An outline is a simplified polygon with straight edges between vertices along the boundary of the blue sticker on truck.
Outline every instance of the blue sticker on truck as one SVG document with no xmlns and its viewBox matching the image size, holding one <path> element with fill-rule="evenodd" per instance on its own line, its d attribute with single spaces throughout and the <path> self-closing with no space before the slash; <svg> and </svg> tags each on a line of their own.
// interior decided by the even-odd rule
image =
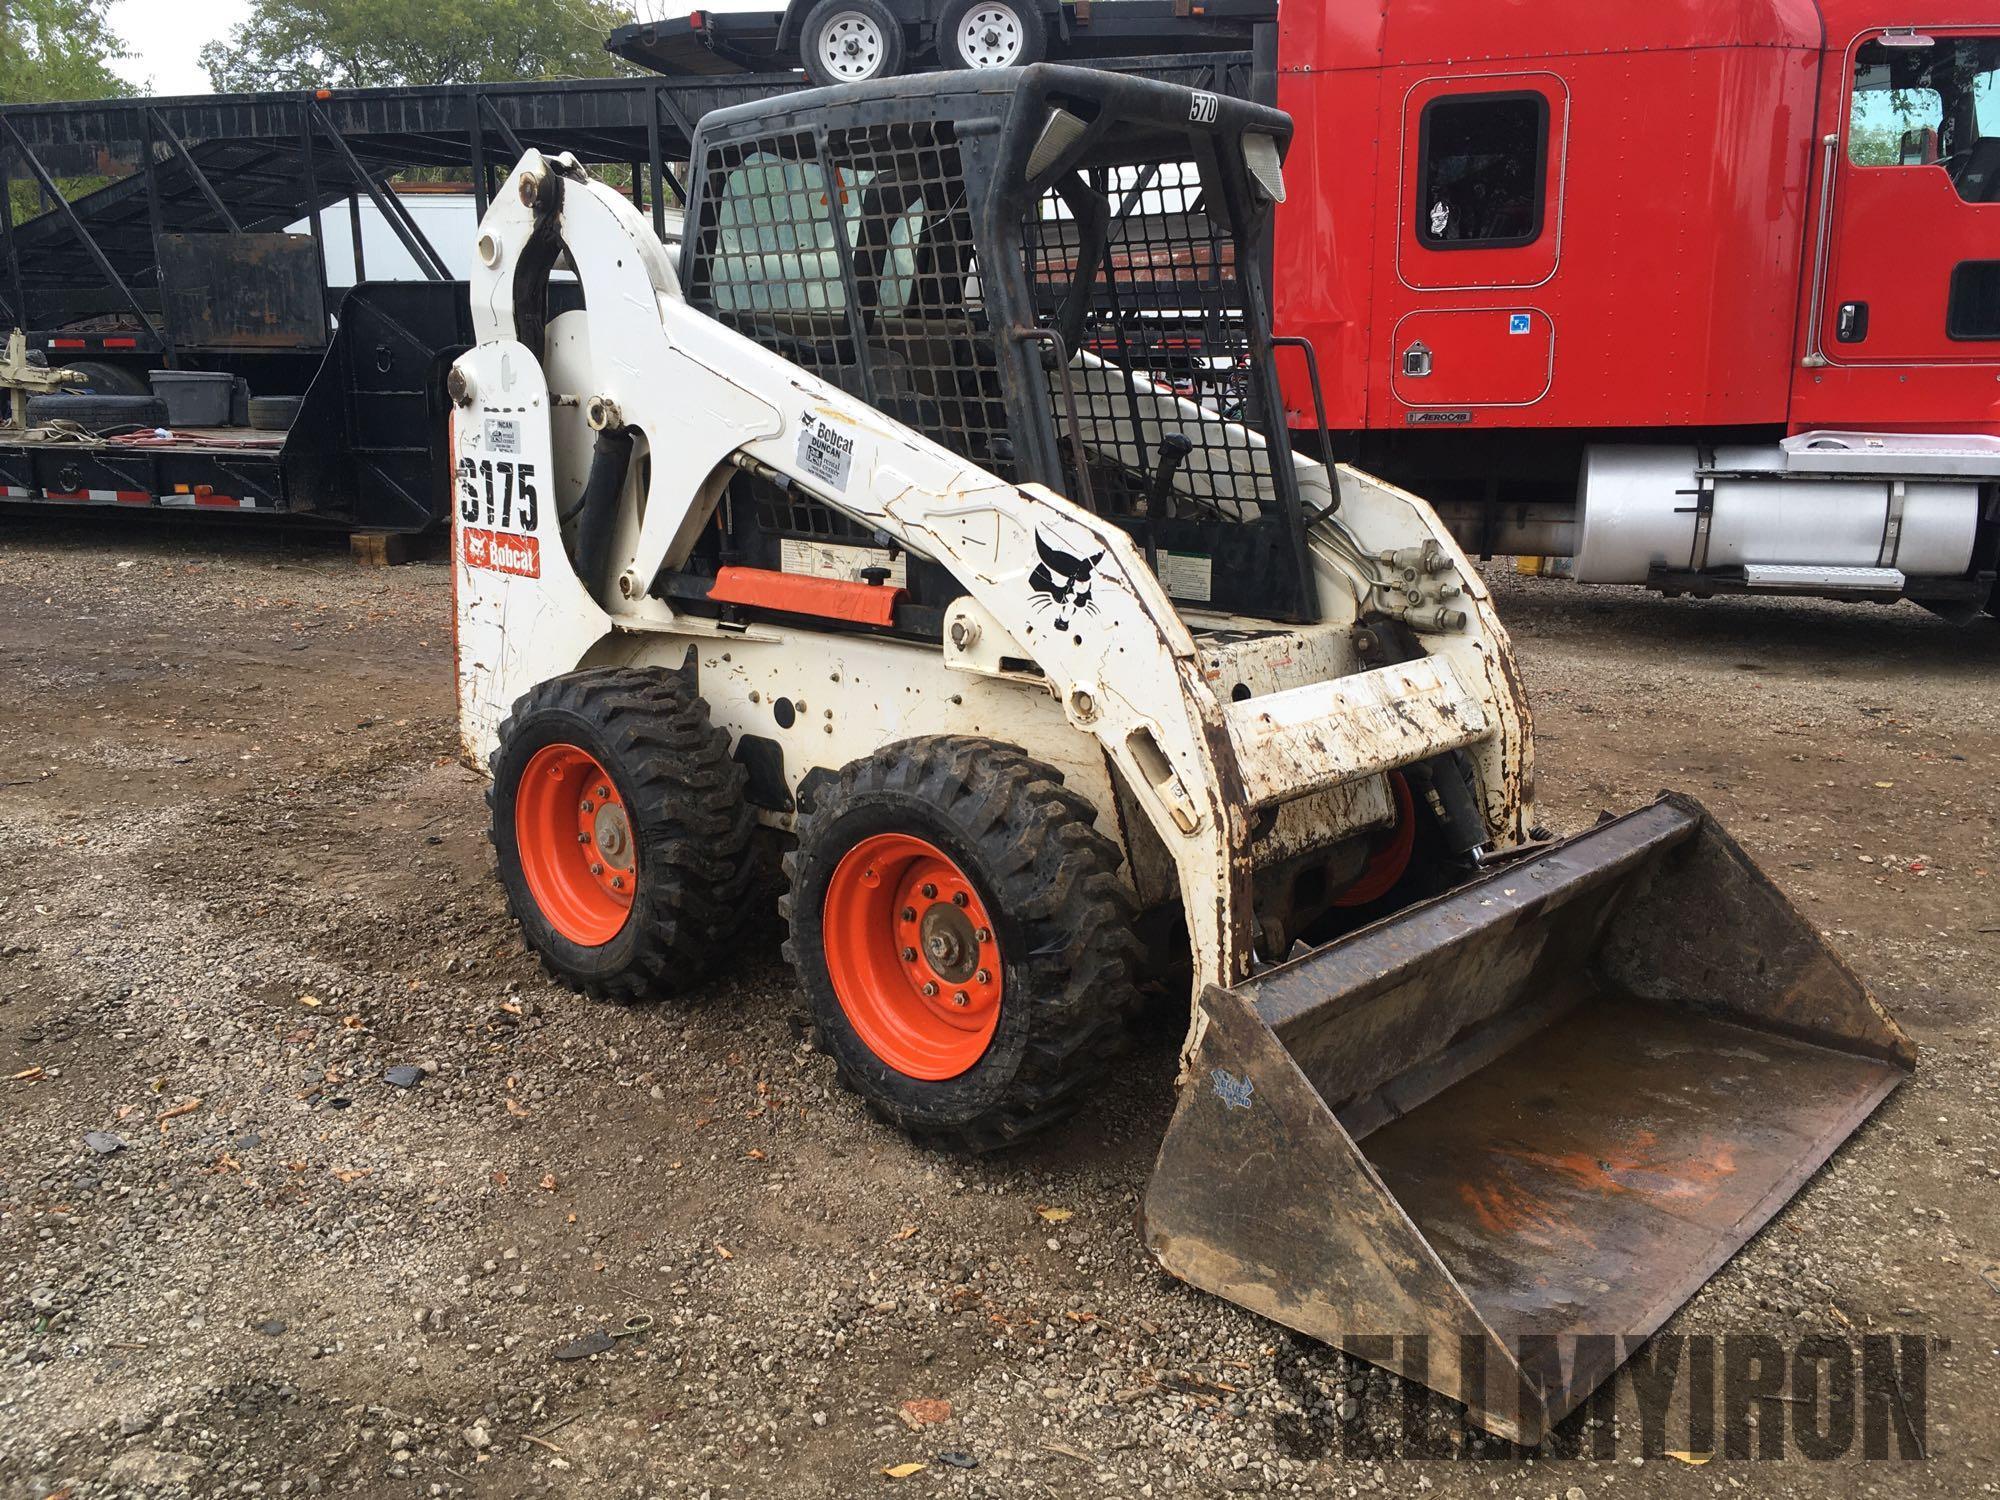
<svg viewBox="0 0 2000 1500">
<path fill-rule="evenodd" d="M 1510 335 L 1527 335 L 1531 330 L 1531 314 L 1523 312 L 1510 313 L 1509 330 Z"/>
</svg>

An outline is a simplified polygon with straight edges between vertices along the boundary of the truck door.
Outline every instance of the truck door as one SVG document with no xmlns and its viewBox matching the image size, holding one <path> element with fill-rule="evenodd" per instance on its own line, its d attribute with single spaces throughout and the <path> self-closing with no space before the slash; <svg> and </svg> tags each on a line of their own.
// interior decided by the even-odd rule
<svg viewBox="0 0 2000 1500">
<path fill-rule="evenodd" d="M 1809 362 L 1839 365 L 1934 364 L 2000 360 L 2000 33 L 1941 28 L 1934 32 L 1868 32 L 1848 47 L 1842 128 L 1823 165 L 1820 207 L 1828 238 L 1820 250 Z"/>
<path fill-rule="evenodd" d="M 1555 328 L 1537 293 L 1558 273 L 1562 236 L 1562 184 L 1569 100 L 1561 78 L 1544 73 L 1418 79 L 1404 95 L 1401 168 L 1390 345 L 1390 387 L 1415 423 L 1478 407 L 1531 406 L 1546 396 L 1553 379 Z"/>
</svg>

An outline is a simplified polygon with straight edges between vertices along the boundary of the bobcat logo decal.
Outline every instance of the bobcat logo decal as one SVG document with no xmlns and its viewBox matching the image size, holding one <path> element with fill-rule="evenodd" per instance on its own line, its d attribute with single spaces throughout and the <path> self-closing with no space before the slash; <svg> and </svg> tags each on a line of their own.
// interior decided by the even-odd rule
<svg viewBox="0 0 2000 1500">
<path fill-rule="evenodd" d="M 1096 608 L 1092 599 L 1094 569 L 1104 556 L 1102 549 L 1088 558 L 1076 556 L 1054 545 L 1038 530 L 1035 536 L 1039 560 L 1030 577 L 1030 586 L 1036 596 L 1034 608 L 1054 611 L 1054 628 L 1060 631 L 1068 631 L 1073 620 L 1085 613 L 1094 613 Z"/>
</svg>

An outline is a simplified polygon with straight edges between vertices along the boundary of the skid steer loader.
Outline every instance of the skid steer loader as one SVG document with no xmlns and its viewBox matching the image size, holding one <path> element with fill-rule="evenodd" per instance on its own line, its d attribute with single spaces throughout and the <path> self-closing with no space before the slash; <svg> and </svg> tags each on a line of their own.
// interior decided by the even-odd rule
<svg viewBox="0 0 2000 1500">
<path fill-rule="evenodd" d="M 784 847 L 788 955 L 841 1080 L 911 1133 L 977 1149 L 1007 1145 L 1073 1110 L 1118 1052 L 1144 980 L 1191 973 L 1192 1007 L 1176 1108 L 1144 1206 L 1147 1243 L 1168 1270 L 1284 1324 L 1380 1361 L 1380 1336 L 1429 1336 L 1429 1380 L 1494 1433 L 1535 1444 L 1770 1217 L 1914 1065 L 1900 1029 L 1699 805 L 1673 795 L 1563 841 L 1535 828 L 1529 718 L 1507 639 L 1480 577 L 1421 500 L 1293 451 L 1278 396 L 1261 263 L 1291 127 L 1279 112 L 1154 81 L 1042 66 L 817 91 L 711 113 L 699 127 L 678 266 L 627 202 L 566 159 L 527 152 L 480 227 L 472 291 L 479 343 L 452 368 L 458 693 L 465 749 L 489 769 L 497 868 L 527 938 L 559 977 L 600 996 L 664 995 L 731 957 L 765 833 Z"/>
</svg>

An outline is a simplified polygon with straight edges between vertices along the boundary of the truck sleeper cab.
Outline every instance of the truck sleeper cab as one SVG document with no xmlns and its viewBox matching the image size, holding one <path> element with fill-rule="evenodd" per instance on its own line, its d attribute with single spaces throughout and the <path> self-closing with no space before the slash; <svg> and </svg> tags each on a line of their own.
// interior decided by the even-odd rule
<svg viewBox="0 0 2000 1500">
<path fill-rule="evenodd" d="M 1956 618 L 1994 607 L 2000 523 L 2000 24 L 1969 6 L 1889 13 L 1861 0 L 1677 0 L 1635 11 L 1563 0 L 1503 19 L 1476 6 L 1386 2 L 1367 13 L 1301 6 L 1280 10 L 1279 102 L 1299 123 L 1291 199 L 1280 210 L 1274 273 L 1278 328 L 1313 340 L 1348 455 L 1431 499 L 1469 548 L 1574 557 L 1577 578 L 1692 593 L 1789 592 L 1886 601 L 1910 597 Z M 1314 424 L 1302 362 L 1281 353 L 1291 426 Z"/>
</svg>

